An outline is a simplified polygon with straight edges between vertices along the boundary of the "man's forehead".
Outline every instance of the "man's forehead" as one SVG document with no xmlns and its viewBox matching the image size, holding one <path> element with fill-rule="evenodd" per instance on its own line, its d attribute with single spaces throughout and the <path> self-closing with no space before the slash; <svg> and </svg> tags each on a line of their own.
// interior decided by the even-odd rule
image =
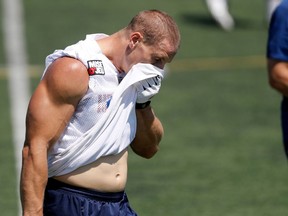
<svg viewBox="0 0 288 216">
<path fill-rule="evenodd" d="M 154 52 L 155 56 L 156 56 L 160 57 L 165 58 L 170 61 L 173 59 L 177 52 L 177 48 L 172 46 L 161 46 L 155 49 L 155 54 Z"/>
<path fill-rule="evenodd" d="M 166 39 L 167 40 L 163 40 L 160 44 L 159 42 L 159 47 L 162 51 L 166 52 L 168 56 L 175 56 L 176 52 L 177 53 L 178 48 L 179 47 L 174 44 L 170 42 Z"/>
</svg>

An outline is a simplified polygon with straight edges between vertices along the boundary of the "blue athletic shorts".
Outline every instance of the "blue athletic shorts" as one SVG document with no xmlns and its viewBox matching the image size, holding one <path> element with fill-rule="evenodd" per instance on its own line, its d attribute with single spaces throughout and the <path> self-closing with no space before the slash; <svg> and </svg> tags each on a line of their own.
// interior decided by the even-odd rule
<svg viewBox="0 0 288 216">
<path fill-rule="evenodd" d="M 138 216 L 131 208 L 129 204 L 127 196 L 125 192 L 108 193 L 85 189 L 78 187 L 73 186 L 63 183 L 49 177 L 45 192 L 44 203 L 44 216 L 110 216 Z"/>
</svg>

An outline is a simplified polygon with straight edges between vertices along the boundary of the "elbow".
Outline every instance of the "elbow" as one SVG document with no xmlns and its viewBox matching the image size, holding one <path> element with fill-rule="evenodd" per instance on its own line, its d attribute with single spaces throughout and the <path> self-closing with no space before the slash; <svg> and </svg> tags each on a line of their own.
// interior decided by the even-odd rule
<svg viewBox="0 0 288 216">
<path fill-rule="evenodd" d="M 24 145 L 23 149 L 22 150 L 22 162 L 27 161 L 25 160 L 29 160 L 28 159 L 31 154 L 31 151 L 28 145 Z"/>
<path fill-rule="evenodd" d="M 283 94 L 287 94 L 288 90 L 288 64 L 286 63 L 277 61 L 269 60 L 268 63 L 268 67 L 269 83 L 270 87 L 274 89 Z"/>
<path fill-rule="evenodd" d="M 154 158 L 154 156 L 157 152 L 156 150 L 155 152 L 143 155 L 142 157 L 146 159 L 151 159 L 153 156 Z"/>
<path fill-rule="evenodd" d="M 275 81 L 275 80 L 270 78 L 269 81 L 269 86 L 273 89 L 278 90 L 279 86 L 279 83 Z"/>
<path fill-rule="evenodd" d="M 150 159 L 156 155 L 156 154 L 159 150 L 159 145 L 155 145 L 155 146 L 147 151 L 145 151 L 143 155 L 141 156 L 146 159 Z"/>
<path fill-rule="evenodd" d="M 159 150 L 159 145 L 161 138 L 158 137 L 159 139 L 150 140 L 152 139 L 147 140 L 139 139 L 134 139 L 130 146 L 134 153 L 146 159 L 151 159 Z"/>
<path fill-rule="evenodd" d="M 147 159 L 151 159 L 159 150 L 159 149 L 158 145 L 153 147 L 140 149 L 138 147 L 138 149 L 132 146 L 131 147 L 134 153 L 143 158 Z"/>
<path fill-rule="evenodd" d="M 269 79 L 269 84 L 271 88 L 283 94 L 286 92 L 287 92 L 288 86 L 288 80 L 284 79 L 280 77 L 271 76 Z"/>
</svg>

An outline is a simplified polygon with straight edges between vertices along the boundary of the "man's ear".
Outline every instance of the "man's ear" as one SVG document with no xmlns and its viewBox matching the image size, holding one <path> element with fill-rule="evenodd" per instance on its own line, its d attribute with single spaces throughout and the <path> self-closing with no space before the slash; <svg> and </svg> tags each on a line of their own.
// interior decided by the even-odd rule
<svg viewBox="0 0 288 216">
<path fill-rule="evenodd" d="M 134 32 L 130 35 L 130 39 L 129 46 L 132 50 L 133 49 L 137 46 L 138 43 L 142 41 L 143 37 L 141 33 L 139 32 Z"/>
</svg>

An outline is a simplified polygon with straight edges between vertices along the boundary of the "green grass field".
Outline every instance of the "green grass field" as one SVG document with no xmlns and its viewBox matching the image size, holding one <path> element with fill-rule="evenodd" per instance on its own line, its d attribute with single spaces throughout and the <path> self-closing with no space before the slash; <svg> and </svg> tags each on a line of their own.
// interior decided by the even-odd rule
<svg viewBox="0 0 288 216">
<path fill-rule="evenodd" d="M 169 12 L 178 22 L 182 35 L 182 46 L 174 62 L 170 66 L 170 72 L 164 81 L 161 91 L 153 100 L 153 106 L 165 128 L 165 134 L 159 153 L 151 160 L 142 159 L 131 153 L 129 161 L 129 175 L 127 191 L 132 207 L 142 216 L 267 216 L 286 216 L 288 212 L 287 198 L 288 194 L 287 184 L 288 180 L 287 162 L 283 151 L 279 118 L 279 103 L 282 97 L 268 86 L 265 64 L 265 49 L 267 34 L 267 25 L 265 21 L 265 0 L 231 1 L 232 12 L 235 17 L 237 26 L 234 31 L 227 33 L 218 28 L 210 17 L 203 1 L 176 1 L 168 0 L 131 2 L 127 0 L 117 1 L 110 0 L 101 2 L 89 0 L 84 1 L 68 0 L 56 1 L 30 0 L 25 2 L 26 30 L 29 64 L 43 66 L 44 58 L 55 49 L 62 48 L 84 37 L 88 33 L 101 32 L 112 33 L 125 25 L 138 10 L 156 8 Z M 0 111 L 0 215 L 7 216 L 17 215 L 16 185 L 13 152 L 8 91 L 8 84 L 1 68 L 0 89 L 1 104 Z M 42 72 L 40 69 L 32 79 L 32 90 L 36 85 Z M 4 65 L 4 58 L 0 55 L 0 64 Z M 2 34 L 0 34 L 0 45 L 2 44 Z M 0 53 L 4 51 L 0 46 Z"/>
</svg>

